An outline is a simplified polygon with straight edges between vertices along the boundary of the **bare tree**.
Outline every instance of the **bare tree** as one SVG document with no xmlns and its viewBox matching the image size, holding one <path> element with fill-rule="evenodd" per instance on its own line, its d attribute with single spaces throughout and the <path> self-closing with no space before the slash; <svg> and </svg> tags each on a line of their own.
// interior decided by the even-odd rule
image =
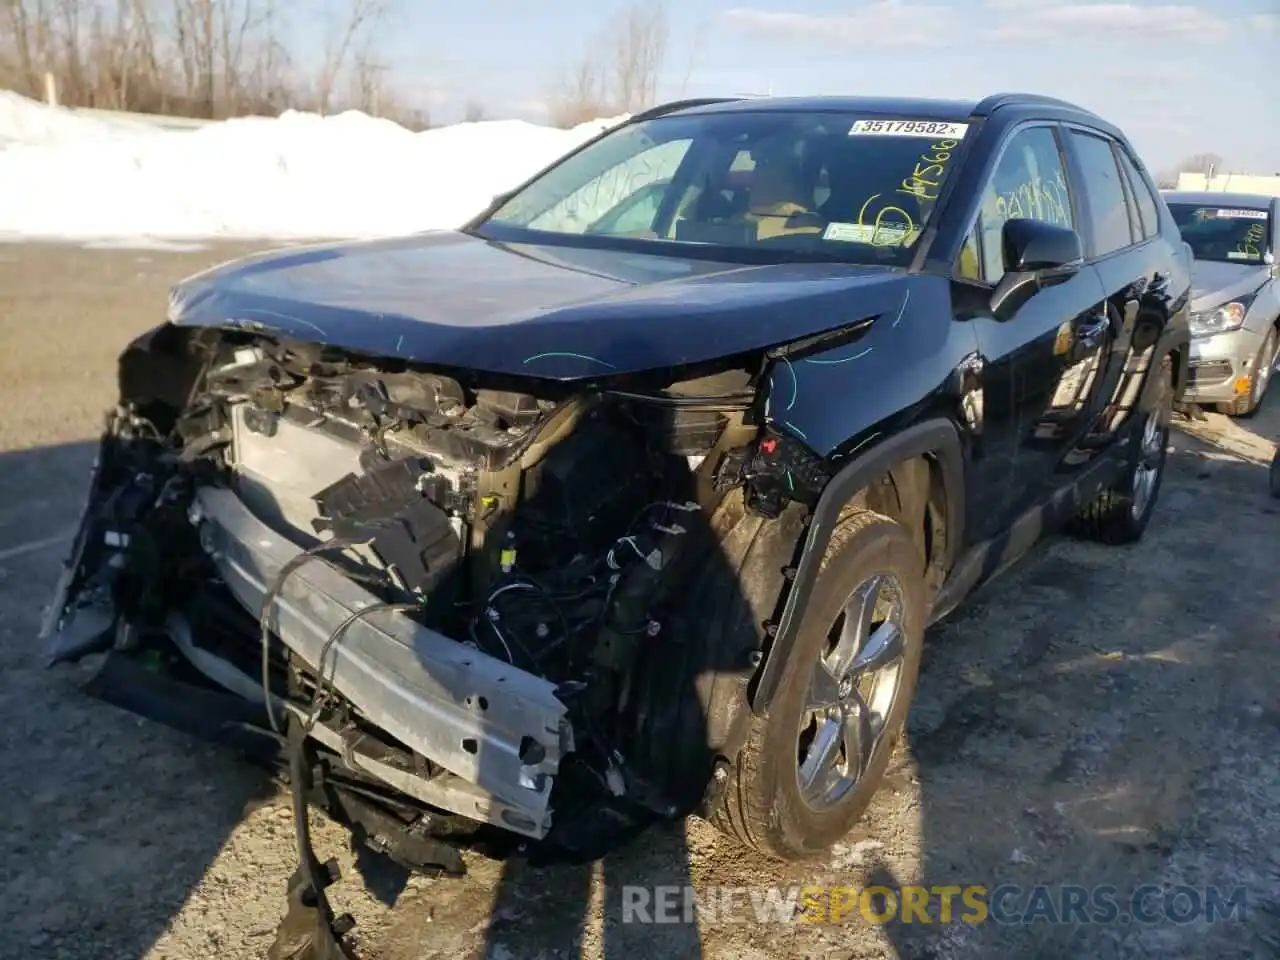
<svg viewBox="0 0 1280 960">
<path fill-rule="evenodd" d="M 644 0 L 629 7 L 612 30 L 612 42 L 607 46 L 613 78 L 612 100 L 621 111 L 634 112 L 653 105 L 655 101 L 657 82 L 666 54 L 668 27 L 662 0 Z"/>
<path fill-rule="evenodd" d="M 614 113 L 606 101 L 608 94 L 608 75 L 602 62 L 593 52 L 587 52 L 574 68 L 561 79 L 558 87 L 549 98 L 551 123 L 556 126 L 567 128 L 588 120 Z"/>
<path fill-rule="evenodd" d="M 590 41 L 587 52 L 562 78 L 550 98 L 551 121 L 558 126 L 572 126 L 583 121 L 624 112 L 636 112 L 653 105 L 666 56 L 669 33 L 663 0 L 635 0 L 632 4 Z"/>
<path fill-rule="evenodd" d="M 388 64 L 379 61 L 371 50 L 367 46 L 355 54 L 350 83 L 351 90 L 350 99 L 356 108 L 374 117 L 382 116 L 384 107 L 383 96 L 384 77 L 389 69 Z"/>
<path fill-rule="evenodd" d="M 1223 157 L 1213 153 L 1202 153 L 1190 156 L 1181 161 L 1177 168 L 1178 172 L 1194 173 L 1207 175 L 1213 170 L 1220 170 L 1224 163 Z"/>
<path fill-rule="evenodd" d="M 464 122 L 479 122 L 487 119 L 487 112 L 483 104 L 474 100 L 470 100 L 466 105 L 464 117 Z"/>
<path fill-rule="evenodd" d="M 690 43 L 688 56 L 686 62 L 685 69 L 678 87 L 678 96 L 682 97 L 687 94 L 689 82 L 695 66 L 704 46 L 709 29 L 709 21 L 703 20 L 697 27 Z"/>
<path fill-rule="evenodd" d="M 377 31 L 399 0 L 334 0 L 320 63 L 306 67 L 284 38 L 297 35 L 286 17 L 310 17 L 314 6 L 293 0 L 0 0 L 0 87 L 43 99 L 46 73 L 54 78 L 59 101 L 65 105 L 219 118 L 250 113 L 275 113 L 287 107 L 326 110 L 351 105 L 388 115 L 400 109 L 387 75 L 375 54 Z"/>
<path fill-rule="evenodd" d="M 384 0 L 351 0 L 351 5 L 342 20 L 334 20 L 326 44 L 318 94 L 319 109 L 322 114 L 329 111 L 333 97 L 335 85 L 356 45 L 374 25 L 387 16 L 387 7 Z"/>
<path fill-rule="evenodd" d="M 432 124 L 429 110 L 422 108 L 405 108 L 397 112 L 397 122 L 412 132 L 420 132 L 431 128 Z"/>
</svg>

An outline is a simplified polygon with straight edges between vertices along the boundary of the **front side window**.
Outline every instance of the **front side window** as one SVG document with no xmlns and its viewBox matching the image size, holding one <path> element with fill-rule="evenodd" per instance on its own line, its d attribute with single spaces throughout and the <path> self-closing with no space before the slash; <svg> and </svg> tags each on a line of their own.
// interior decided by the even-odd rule
<svg viewBox="0 0 1280 960">
<path fill-rule="evenodd" d="M 504 202 L 474 229 L 479 235 L 511 242 L 554 242 L 583 247 L 623 245 L 655 254 L 706 251 L 709 256 L 743 256 L 751 262 L 810 259 L 905 266 L 929 220 L 943 185 L 957 165 L 967 129 L 966 123 L 873 117 L 837 112 L 726 111 L 661 117 L 619 128 L 555 166 Z"/>
<path fill-rule="evenodd" d="M 1094 229 L 1095 256 L 1103 256 L 1129 246 L 1133 241 L 1131 230 L 1131 216 L 1116 160 L 1109 141 L 1093 135 L 1072 130 L 1071 136 L 1081 167 L 1082 182 L 1081 187 Z"/>
<path fill-rule="evenodd" d="M 1074 228 L 1071 200 L 1062 159 L 1053 129 L 1046 127 L 1034 127 L 1016 133 L 1009 141 L 983 193 L 980 213 L 976 228 L 977 243 L 966 241 L 966 250 L 981 249 L 981 278 L 994 285 L 1006 272 L 1002 239 L 1004 223 L 1016 219 L 1034 219 L 1069 228 Z M 973 252 L 969 252 L 970 266 L 966 265 L 963 251 L 960 266 L 961 275 L 972 271 Z"/>
<path fill-rule="evenodd" d="M 1168 206 L 1184 240 L 1189 244 L 1196 260 L 1229 262 L 1251 265 L 1263 264 L 1270 232 L 1269 215 L 1267 209 L 1257 208 L 1191 204 L 1170 200 Z"/>
</svg>

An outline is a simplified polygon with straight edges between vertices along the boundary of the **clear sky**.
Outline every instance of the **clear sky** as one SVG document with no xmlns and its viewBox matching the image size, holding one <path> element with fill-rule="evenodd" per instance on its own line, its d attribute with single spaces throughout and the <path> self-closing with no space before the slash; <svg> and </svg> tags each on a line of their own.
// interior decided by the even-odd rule
<svg viewBox="0 0 1280 960">
<path fill-rule="evenodd" d="M 1095 110 L 1125 129 L 1152 168 L 1166 169 L 1187 155 L 1210 152 L 1224 156 L 1229 170 L 1280 173 L 1280 0 L 1187 0 L 1177 3 L 1006 0 L 756 0 L 666 0 L 670 36 L 660 91 L 662 98 L 743 93 L 806 94 L 890 94 L 974 98 L 993 92 L 1017 90 L 1060 96 Z M 549 90 L 628 0 L 402 0 L 382 45 L 402 87 L 439 122 L 457 119 L 469 99 L 483 103 L 489 115 L 542 119 Z"/>
</svg>

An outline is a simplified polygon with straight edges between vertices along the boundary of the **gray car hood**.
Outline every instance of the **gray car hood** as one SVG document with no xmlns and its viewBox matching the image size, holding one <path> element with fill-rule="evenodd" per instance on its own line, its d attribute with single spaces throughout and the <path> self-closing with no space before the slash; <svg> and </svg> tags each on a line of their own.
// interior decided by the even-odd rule
<svg viewBox="0 0 1280 960">
<path fill-rule="evenodd" d="M 1192 312 L 1199 312 L 1214 309 L 1235 298 L 1255 293 L 1269 278 L 1269 269 L 1266 265 L 1239 264 L 1216 261 L 1195 260 L 1192 269 Z"/>
</svg>

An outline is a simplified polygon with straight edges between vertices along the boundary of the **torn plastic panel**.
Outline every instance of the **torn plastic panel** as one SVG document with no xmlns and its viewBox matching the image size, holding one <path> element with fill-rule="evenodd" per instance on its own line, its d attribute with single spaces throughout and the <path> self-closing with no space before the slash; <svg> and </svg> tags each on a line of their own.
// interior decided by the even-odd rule
<svg viewBox="0 0 1280 960">
<path fill-rule="evenodd" d="M 717 482 L 723 486 L 742 483 L 745 491 L 747 508 L 758 514 L 771 519 L 779 517 L 789 501 L 813 507 L 831 475 L 828 467 L 799 440 L 768 425 L 758 441 L 750 447 L 735 451 L 722 462 Z"/>
</svg>

